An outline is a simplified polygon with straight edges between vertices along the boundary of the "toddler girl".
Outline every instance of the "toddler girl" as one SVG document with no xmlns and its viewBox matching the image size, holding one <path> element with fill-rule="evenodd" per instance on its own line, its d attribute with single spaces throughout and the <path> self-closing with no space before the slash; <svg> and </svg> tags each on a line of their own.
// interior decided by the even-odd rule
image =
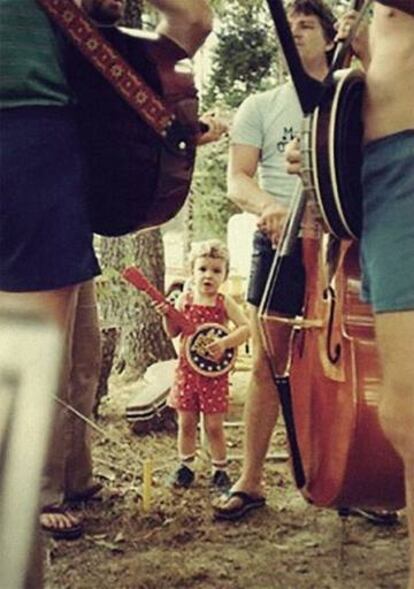
<svg viewBox="0 0 414 589">
<path fill-rule="evenodd" d="M 223 491 L 230 487 L 230 481 L 226 471 L 227 464 L 224 425 L 224 418 L 228 408 L 228 373 L 212 376 L 205 376 L 194 369 L 189 363 L 184 350 L 186 336 L 181 335 L 178 365 L 174 383 L 169 395 L 168 404 L 176 409 L 178 414 L 178 450 L 180 465 L 173 474 L 171 482 L 172 486 L 188 488 L 193 482 L 195 477 L 193 469 L 196 451 L 197 427 L 200 413 L 204 414 L 204 425 L 212 459 L 212 485 Z M 234 348 L 246 341 L 249 336 L 248 320 L 232 297 L 220 293 L 219 289 L 227 277 L 229 269 L 229 258 L 227 249 L 223 243 L 218 240 L 209 240 L 197 244 L 193 249 L 191 255 L 191 289 L 181 295 L 175 305 L 196 328 L 205 323 L 218 323 L 224 325 L 230 320 L 234 325 L 234 329 L 222 338 L 217 337 L 205 347 L 210 357 L 219 362 L 227 348 Z M 158 308 L 164 315 L 163 321 L 165 330 L 171 338 L 180 334 L 182 330 L 166 315 L 167 305 L 159 305 Z"/>
</svg>

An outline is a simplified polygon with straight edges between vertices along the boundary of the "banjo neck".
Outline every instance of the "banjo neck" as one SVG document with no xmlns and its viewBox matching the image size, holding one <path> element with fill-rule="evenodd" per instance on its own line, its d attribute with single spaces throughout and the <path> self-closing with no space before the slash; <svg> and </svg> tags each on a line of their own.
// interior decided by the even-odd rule
<svg viewBox="0 0 414 589">
<path fill-rule="evenodd" d="M 283 0 L 267 0 L 269 8 L 281 47 L 302 109 L 304 115 L 308 115 L 312 113 L 320 101 L 324 91 L 324 84 L 311 76 L 305 71 L 291 32 L 284 7 Z"/>
<path fill-rule="evenodd" d="M 177 310 L 164 296 L 145 276 L 137 267 L 131 266 L 123 270 L 122 274 L 123 278 L 129 282 L 139 290 L 146 293 L 152 300 L 158 303 L 166 303 L 168 306 L 167 316 L 179 327 L 180 327 L 184 335 L 189 335 L 195 332 L 193 323 L 186 318 L 183 313 Z"/>
<path fill-rule="evenodd" d="M 335 70 L 348 66 L 351 58 L 351 45 L 354 35 L 351 33 L 346 40 L 337 43 L 332 61 L 328 73 L 323 82 L 312 77 L 306 72 L 292 35 L 284 7 L 283 0 L 267 0 L 269 8 L 281 47 L 304 115 L 310 115 L 323 100 L 326 90 L 332 85 L 332 76 Z M 354 32 L 364 17 L 372 1 L 354 0 L 350 3 L 350 9 L 360 11 L 354 27 Z"/>
</svg>

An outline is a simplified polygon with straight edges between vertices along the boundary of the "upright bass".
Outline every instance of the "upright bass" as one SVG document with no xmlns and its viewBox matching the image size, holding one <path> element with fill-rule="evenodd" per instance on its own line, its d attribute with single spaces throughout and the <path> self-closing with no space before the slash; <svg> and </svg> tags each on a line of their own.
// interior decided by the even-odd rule
<svg viewBox="0 0 414 589">
<path fill-rule="evenodd" d="M 350 70 L 331 71 L 324 85 L 306 76 L 291 36 L 281 0 L 268 0 L 305 116 L 301 142 L 304 160 L 303 186 L 298 187 L 279 248 L 269 276 L 259 313 L 266 349 L 280 396 L 290 445 L 293 469 L 297 485 L 307 500 L 319 506 L 340 508 L 353 506 L 386 509 L 399 509 L 405 504 L 402 462 L 386 438 L 379 424 L 378 409 L 381 381 L 381 373 L 371 308 L 359 300 L 360 270 L 358 262 L 358 237 L 361 226 L 360 158 L 362 139 L 361 106 L 364 80 L 363 73 Z M 306 277 L 306 287 L 302 316 L 294 318 L 283 318 L 270 311 L 268 303 L 282 267 L 288 265 L 290 255 L 300 233 Z M 274 331 L 282 323 L 291 325 L 290 358 L 286 374 L 277 374 L 274 369 L 277 350 L 273 350 Z"/>
</svg>

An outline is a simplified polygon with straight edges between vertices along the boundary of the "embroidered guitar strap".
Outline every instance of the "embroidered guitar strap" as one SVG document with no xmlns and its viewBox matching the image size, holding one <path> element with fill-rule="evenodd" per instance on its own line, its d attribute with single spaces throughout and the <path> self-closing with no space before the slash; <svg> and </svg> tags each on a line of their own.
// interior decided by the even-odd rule
<svg viewBox="0 0 414 589">
<path fill-rule="evenodd" d="M 162 100 L 148 85 L 136 71 L 132 69 L 124 59 L 106 40 L 97 29 L 87 18 L 79 7 L 71 0 L 37 0 L 51 18 L 64 32 L 76 46 L 84 56 L 106 79 L 121 96 L 155 132 L 164 137 L 175 117 L 173 113 Z"/>
</svg>

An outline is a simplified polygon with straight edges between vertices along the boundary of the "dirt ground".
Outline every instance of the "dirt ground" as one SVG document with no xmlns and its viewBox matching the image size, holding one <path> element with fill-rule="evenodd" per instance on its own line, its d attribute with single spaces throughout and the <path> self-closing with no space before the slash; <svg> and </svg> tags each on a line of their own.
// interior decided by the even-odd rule
<svg viewBox="0 0 414 589">
<path fill-rule="evenodd" d="M 96 473 L 105 485 L 103 501 L 84 508 L 87 532 L 81 540 L 73 542 L 47 541 L 47 589 L 322 589 L 404 589 L 407 575 L 407 533 L 404 513 L 400 514 L 400 524 L 390 528 L 375 526 L 362 519 L 353 517 L 344 521 L 335 512 L 316 508 L 306 503 L 294 486 L 287 461 L 268 458 L 266 462 L 267 507 L 250 514 L 245 520 L 237 523 L 213 521 L 211 503 L 217 498 L 209 487 L 210 468 L 206 457 L 199 457 L 197 484 L 187 491 L 171 491 L 166 485 L 166 478 L 176 464 L 175 434 L 165 432 L 138 436 L 131 432 L 123 414 L 132 388 L 117 377 L 112 379 L 109 396 L 104 400 L 98 425 L 107 437 L 94 432 L 94 450 Z M 248 374 L 245 365 L 241 364 L 232 377 L 232 408 L 229 420 L 240 420 L 243 395 Z M 142 460 L 153 461 L 153 482 L 150 510 L 144 513 L 142 503 Z M 242 427 L 228 427 L 229 453 L 236 456 L 241 454 Z M 278 425 L 270 453 L 284 453 L 285 445 L 283 426 Z M 230 469 L 233 480 L 237 477 L 241 464 L 239 459 L 232 459 Z"/>
</svg>

